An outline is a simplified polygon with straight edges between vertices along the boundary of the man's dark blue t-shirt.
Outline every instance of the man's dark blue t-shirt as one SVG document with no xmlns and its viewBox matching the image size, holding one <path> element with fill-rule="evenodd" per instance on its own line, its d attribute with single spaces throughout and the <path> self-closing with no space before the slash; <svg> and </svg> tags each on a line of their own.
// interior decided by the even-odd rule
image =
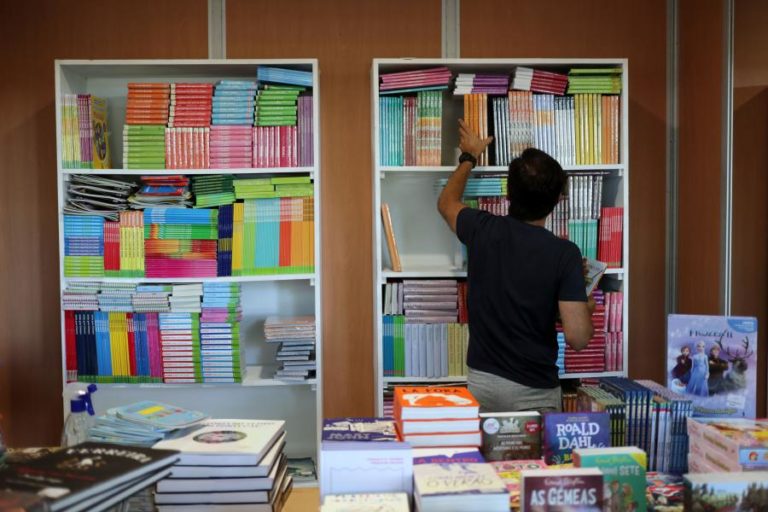
<svg viewBox="0 0 768 512">
<path fill-rule="evenodd" d="M 458 213 L 456 225 L 457 236 L 468 248 L 468 304 L 470 339 L 467 363 L 470 368 L 500 376 L 526 386 L 538 388 L 553 388 L 560 385 L 556 363 L 558 349 L 555 327 L 559 301 L 587 301 L 581 252 L 574 243 L 557 237 L 545 228 L 520 221 L 510 216 L 496 216 L 481 210 L 465 208 Z"/>
</svg>

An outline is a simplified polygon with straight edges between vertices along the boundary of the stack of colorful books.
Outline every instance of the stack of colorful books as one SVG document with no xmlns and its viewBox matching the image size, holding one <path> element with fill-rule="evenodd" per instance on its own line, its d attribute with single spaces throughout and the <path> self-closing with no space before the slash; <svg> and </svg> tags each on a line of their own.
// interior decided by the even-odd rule
<svg viewBox="0 0 768 512">
<path fill-rule="evenodd" d="M 257 88 L 256 82 L 241 80 L 222 80 L 217 83 L 214 92 L 212 107 L 209 168 L 252 168 L 252 130 L 255 100 L 255 96 Z"/>
<path fill-rule="evenodd" d="M 311 87 L 313 84 L 313 76 L 311 71 L 306 71 L 283 68 L 279 68 L 267 66 L 260 66 L 257 70 L 257 78 L 259 82 L 267 82 L 292 85 L 297 86 Z"/>
<path fill-rule="evenodd" d="M 190 179 L 182 175 L 170 175 L 166 176 L 141 176 L 142 186 L 138 191 L 130 196 L 128 200 L 132 208 L 137 209 L 159 206 L 176 206 L 181 207 L 192 206 L 191 195 L 188 187 Z"/>
<path fill-rule="evenodd" d="M 165 169 L 165 130 L 169 120 L 170 88 L 170 83 L 129 83 L 126 104 L 126 115 L 123 136 L 123 169 Z"/>
<path fill-rule="evenodd" d="M 380 165 L 394 166 L 413 165 L 424 166 L 441 164 L 442 148 L 442 91 L 419 91 L 415 97 L 383 96 L 379 98 L 380 125 Z"/>
<path fill-rule="evenodd" d="M 159 337 L 162 350 L 162 360 L 163 382 L 168 383 L 197 383 L 202 382 L 200 343 L 200 325 L 198 313 L 160 313 L 158 317 L 159 323 Z"/>
<path fill-rule="evenodd" d="M 148 208 L 144 210 L 145 239 L 144 243 L 145 257 L 145 271 L 147 277 L 213 277 L 217 276 L 218 216 L 218 209 Z"/>
<path fill-rule="evenodd" d="M 89 94 L 65 94 L 62 98 L 62 166 L 67 169 L 80 168 L 87 168 L 106 169 L 111 168 L 111 158 L 108 141 L 109 135 L 107 123 L 107 101 Z"/>
<path fill-rule="evenodd" d="M 314 161 L 313 136 L 314 131 L 313 114 L 313 98 L 310 94 L 298 97 L 298 144 L 297 165 L 303 167 L 308 166 L 312 166 Z"/>
<path fill-rule="evenodd" d="M 68 277 L 99 277 L 104 275 L 104 218 L 97 216 L 83 216 L 63 215 L 64 231 L 64 275 Z"/>
<path fill-rule="evenodd" d="M 201 362 L 203 381 L 217 383 L 230 383 L 241 382 L 245 371 L 244 360 L 241 353 L 240 332 L 240 321 L 242 317 L 241 298 L 241 285 L 237 283 L 225 283 L 205 282 L 203 286 L 202 312 L 200 318 Z"/>
</svg>

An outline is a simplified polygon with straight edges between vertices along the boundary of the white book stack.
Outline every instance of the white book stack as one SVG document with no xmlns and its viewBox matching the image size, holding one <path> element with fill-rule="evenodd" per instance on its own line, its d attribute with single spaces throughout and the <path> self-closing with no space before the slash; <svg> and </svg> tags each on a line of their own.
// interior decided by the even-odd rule
<svg viewBox="0 0 768 512">
<path fill-rule="evenodd" d="M 422 464 L 414 467 L 414 499 L 417 512 L 507 512 L 509 508 L 509 494 L 503 482 L 497 475 L 493 467 L 486 463 L 453 463 L 449 464 Z"/>
<path fill-rule="evenodd" d="M 410 512 L 409 501 L 407 493 L 371 493 L 369 494 L 350 494 L 330 495 L 325 497 L 321 508 L 321 512 Z"/>
<path fill-rule="evenodd" d="M 230 419 L 212 419 L 202 422 L 201 427 L 180 438 L 161 441 L 155 447 L 173 447 L 181 452 L 180 460 L 172 469 L 169 477 L 158 482 L 155 501 L 160 512 L 237 511 L 266 512 L 278 512 L 292 490 L 292 479 L 287 474 L 287 460 L 283 452 L 285 444 L 285 421 Z"/>
</svg>

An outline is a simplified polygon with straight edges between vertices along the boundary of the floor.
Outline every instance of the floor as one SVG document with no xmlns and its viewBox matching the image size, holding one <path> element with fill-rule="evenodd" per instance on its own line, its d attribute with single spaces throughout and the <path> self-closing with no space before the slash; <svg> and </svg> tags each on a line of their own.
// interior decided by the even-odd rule
<svg viewBox="0 0 768 512">
<path fill-rule="evenodd" d="M 319 489 L 317 486 L 312 488 L 294 488 L 285 505 L 282 512 L 316 512 L 319 508 Z"/>
</svg>

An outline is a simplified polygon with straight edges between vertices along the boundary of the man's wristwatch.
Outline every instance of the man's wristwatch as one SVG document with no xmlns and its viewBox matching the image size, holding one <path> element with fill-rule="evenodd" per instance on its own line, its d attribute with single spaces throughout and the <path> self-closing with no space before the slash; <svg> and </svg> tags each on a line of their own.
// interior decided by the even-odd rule
<svg viewBox="0 0 768 512">
<path fill-rule="evenodd" d="M 463 152 L 459 157 L 458 162 L 459 160 L 459 164 L 468 161 L 472 163 L 472 168 L 476 167 L 477 165 L 477 159 L 475 156 L 468 152 Z"/>
</svg>

